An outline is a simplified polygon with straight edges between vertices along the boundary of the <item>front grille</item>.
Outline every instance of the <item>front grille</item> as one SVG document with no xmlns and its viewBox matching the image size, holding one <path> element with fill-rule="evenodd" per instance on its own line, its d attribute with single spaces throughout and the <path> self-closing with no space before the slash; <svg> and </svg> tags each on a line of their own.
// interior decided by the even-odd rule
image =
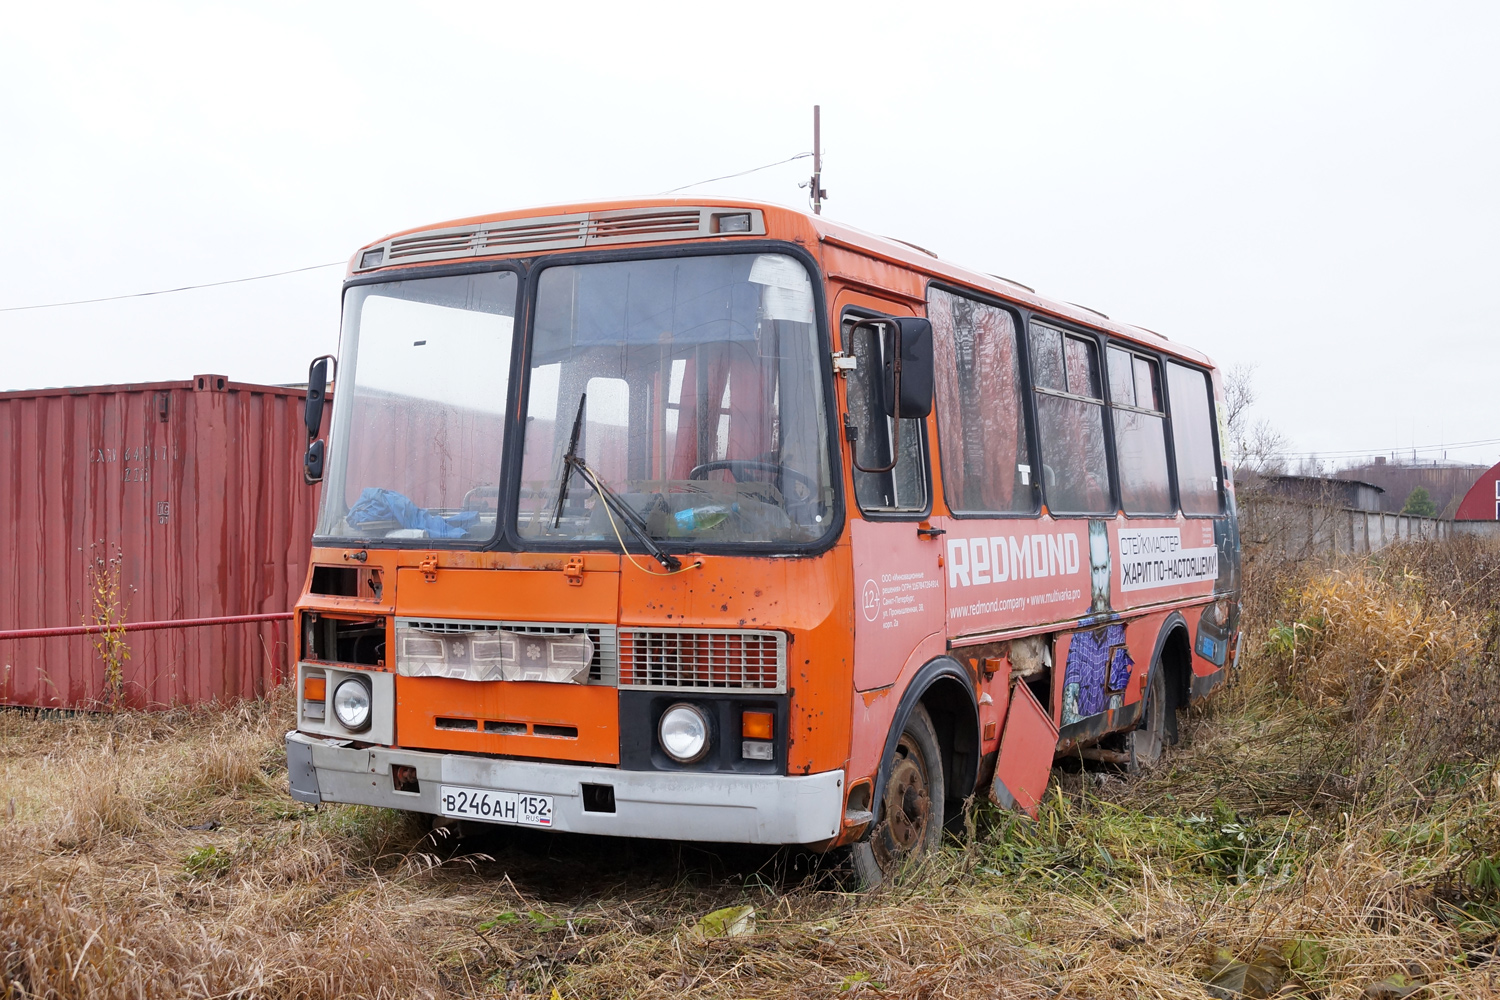
<svg viewBox="0 0 1500 1000">
<path fill-rule="evenodd" d="M 749 229 L 735 235 L 756 236 L 766 235 L 762 211 L 688 206 L 666 208 L 646 208 L 571 214 L 484 223 L 430 230 L 399 237 L 361 252 L 356 273 L 393 265 L 603 245 L 613 245 L 676 238 L 718 237 L 716 218 L 725 214 L 750 215 Z"/>
<path fill-rule="evenodd" d="M 749 630 L 648 630 L 631 628 L 619 632 L 619 687 L 691 690 L 743 690 L 777 692 L 785 690 L 785 633 Z"/>
<path fill-rule="evenodd" d="M 594 656 L 590 663 L 588 678 L 590 684 L 615 685 L 617 676 L 618 662 L 617 628 L 609 624 L 586 624 L 398 618 L 397 628 L 408 628 L 437 633 L 470 633 L 502 630 L 527 634 L 550 635 L 566 635 L 587 634 L 594 646 Z"/>
</svg>

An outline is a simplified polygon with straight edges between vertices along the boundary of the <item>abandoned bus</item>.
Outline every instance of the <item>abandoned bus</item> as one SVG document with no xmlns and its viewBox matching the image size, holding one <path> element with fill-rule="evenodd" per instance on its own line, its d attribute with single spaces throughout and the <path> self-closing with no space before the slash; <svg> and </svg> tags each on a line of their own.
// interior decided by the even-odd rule
<svg viewBox="0 0 1500 1000">
<path fill-rule="evenodd" d="M 323 486 L 306 592 L 298 605 L 297 728 L 286 737 L 292 795 L 304 802 L 366 803 L 456 819 L 632 837 L 852 848 L 865 878 L 931 848 L 973 792 L 1035 815 L 1056 756 L 1077 751 L 1136 766 L 1176 739 L 1177 713 L 1218 685 L 1237 653 L 1239 555 L 1231 477 L 1221 455 L 1217 373 L 1206 357 L 1157 334 L 805 213 L 763 204 L 655 199 L 497 214 L 401 233 L 357 251 L 345 281 L 340 355 L 313 362 L 306 475 Z M 328 377 L 337 374 L 326 446 L 321 438 Z"/>
</svg>

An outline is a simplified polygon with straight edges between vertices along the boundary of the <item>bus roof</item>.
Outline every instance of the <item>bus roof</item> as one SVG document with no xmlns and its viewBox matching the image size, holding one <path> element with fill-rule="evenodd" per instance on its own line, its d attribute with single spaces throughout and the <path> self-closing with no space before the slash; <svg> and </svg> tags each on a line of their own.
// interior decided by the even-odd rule
<svg viewBox="0 0 1500 1000">
<path fill-rule="evenodd" d="M 701 231 L 697 218 L 689 218 L 689 211 L 708 219 L 740 208 L 761 213 L 764 230 L 743 235 L 838 247 L 898 265 L 929 277 L 978 289 L 1033 310 L 1213 367 L 1207 355 L 1149 329 L 1117 321 L 1088 307 L 1045 297 L 1013 280 L 968 269 L 913 244 L 867 232 L 786 206 L 739 199 L 680 197 L 649 197 L 546 206 L 467 217 L 395 232 L 360 248 L 351 258 L 347 274 L 367 273 L 401 265 L 389 260 L 367 267 L 360 267 L 364 254 L 421 235 L 428 246 L 452 248 L 447 260 L 543 254 L 583 248 L 590 225 L 626 225 L 637 220 L 633 235 L 612 237 L 599 241 L 608 245 L 653 243 L 671 244 L 715 234 L 719 239 L 740 239 Z M 466 231 L 480 232 L 493 224 L 509 224 L 499 229 L 523 234 L 529 249 L 512 241 L 482 254 Z M 438 263 L 428 252 L 420 263 Z M 660 221 L 670 218 L 683 222 L 683 227 Z M 514 224 L 523 221 L 536 223 L 523 228 Z"/>
</svg>

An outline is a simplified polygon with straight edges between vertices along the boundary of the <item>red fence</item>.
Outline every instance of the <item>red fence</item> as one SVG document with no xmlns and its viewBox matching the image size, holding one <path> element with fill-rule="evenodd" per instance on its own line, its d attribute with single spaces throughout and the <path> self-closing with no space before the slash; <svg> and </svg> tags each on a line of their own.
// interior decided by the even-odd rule
<svg viewBox="0 0 1500 1000">
<path fill-rule="evenodd" d="M 305 579 L 318 490 L 301 481 L 301 455 L 305 445 L 302 390 L 230 382 L 222 376 L 199 376 L 190 381 L 0 393 L 0 632 L 95 625 L 101 620 L 95 594 L 118 580 L 116 607 L 129 622 L 157 625 L 159 630 L 133 629 L 125 636 L 130 658 L 122 663 L 125 703 L 142 707 L 220 701 L 262 694 L 286 676 L 291 638 L 286 620 Z M 91 636 L 74 634 L 0 640 L 0 704 L 88 708 L 105 695 L 104 668 Z M 178 628 L 184 619 L 248 618 L 211 627 Z"/>
</svg>

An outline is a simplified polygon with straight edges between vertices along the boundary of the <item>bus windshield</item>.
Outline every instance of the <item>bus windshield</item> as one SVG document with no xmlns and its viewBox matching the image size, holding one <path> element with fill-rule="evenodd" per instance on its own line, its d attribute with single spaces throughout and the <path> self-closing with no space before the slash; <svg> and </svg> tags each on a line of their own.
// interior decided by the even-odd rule
<svg viewBox="0 0 1500 1000">
<path fill-rule="evenodd" d="M 523 539 L 628 541 L 630 536 L 569 458 L 570 453 L 628 506 L 652 538 L 695 545 L 719 543 L 799 543 L 817 540 L 830 526 L 833 498 L 813 289 L 806 269 L 792 257 L 774 254 L 728 254 L 553 266 L 542 271 L 537 286 L 517 524 Z"/>
<path fill-rule="evenodd" d="M 496 527 L 517 278 L 511 271 L 355 286 L 346 295 L 331 450 L 317 535 L 361 540 L 409 538 L 490 539 Z"/>
</svg>

